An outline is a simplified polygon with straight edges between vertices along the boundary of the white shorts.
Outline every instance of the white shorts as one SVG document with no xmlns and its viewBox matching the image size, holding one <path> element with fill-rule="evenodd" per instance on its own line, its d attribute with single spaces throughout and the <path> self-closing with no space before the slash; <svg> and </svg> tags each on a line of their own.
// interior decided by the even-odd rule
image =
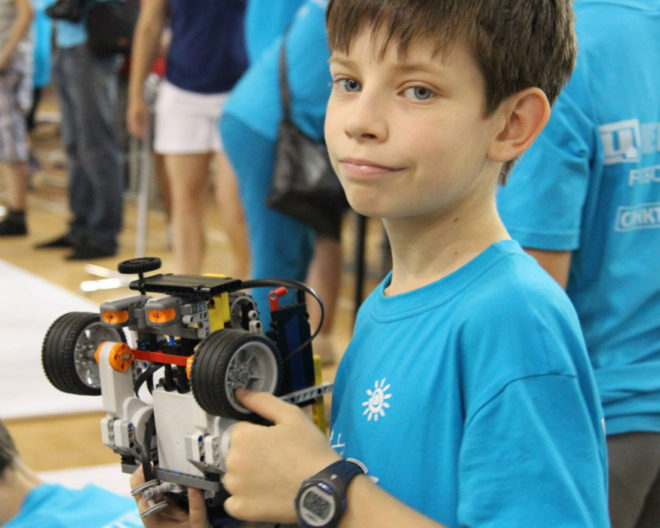
<svg viewBox="0 0 660 528">
<path fill-rule="evenodd" d="M 161 154 L 191 154 L 223 151 L 219 132 L 219 119 L 221 115 L 223 106 L 230 93 L 208 94 L 202 94 L 184 90 L 168 82 L 164 79 L 159 86 L 155 107 L 154 151 Z"/>
</svg>

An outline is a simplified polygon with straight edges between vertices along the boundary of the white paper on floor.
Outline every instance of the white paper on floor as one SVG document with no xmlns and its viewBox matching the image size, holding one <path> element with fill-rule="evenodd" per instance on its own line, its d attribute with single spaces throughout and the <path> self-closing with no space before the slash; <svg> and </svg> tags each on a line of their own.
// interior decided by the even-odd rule
<svg viewBox="0 0 660 528">
<path fill-rule="evenodd" d="M 102 410 L 101 396 L 82 396 L 63 393 L 53 387 L 44 374 L 41 363 L 41 346 L 48 327 L 62 314 L 72 311 L 97 312 L 98 305 L 83 297 L 75 294 L 0 259 L 0 418 L 5 419 Z"/>
<path fill-rule="evenodd" d="M 63 470 L 44 472 L 40 472 L 39 475 L 44 481 L 52 483 L 58 483 L 70 488 L 82 488 L 88 484 L 92 484 L 109 490 L 121 495 L 130 496 L 130 485 L 129 483 L 130 475 L 122 472 L 118 456 L 118 460 L 116 464 L 111 464 L 87 467 L 74 468 Z"/>
</svg>

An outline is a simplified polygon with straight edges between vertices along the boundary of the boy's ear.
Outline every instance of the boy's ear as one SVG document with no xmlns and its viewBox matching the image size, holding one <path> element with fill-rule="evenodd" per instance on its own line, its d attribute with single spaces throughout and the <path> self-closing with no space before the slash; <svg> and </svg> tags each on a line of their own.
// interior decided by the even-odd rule
<svg viewBox="0 0 660 528">
<path fill-rule="evenodd" d="M 495 114 L 500 114 L 494 121 L 499 127 L 488 151 L 488 158 L 492 161 L 505 163 L 518 157 L 530 146 L 547 124 L 550 114 L 550 105 L 544 92 L 538 88 L 532 87 L 513 94 L 500 104 Z"/>
</svg>

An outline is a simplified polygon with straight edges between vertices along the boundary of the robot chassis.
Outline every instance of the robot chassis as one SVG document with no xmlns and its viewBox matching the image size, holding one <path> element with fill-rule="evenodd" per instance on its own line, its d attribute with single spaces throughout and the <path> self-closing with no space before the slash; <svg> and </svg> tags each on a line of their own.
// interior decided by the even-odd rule
<svg viewBox="0 0 660 528">
<path fill-rule="evenodd" d="M 121 470 L 130 474 L 142 464 L 146 482 L 133 492 L 143 494 L 150 506 L 142 515 L 147 516 L 167 507 L 168 501 L 157 499 L 165 494 L 183 507 L 187 507 L 185 487 L 204 489 L 207 506 L 212 519 L 223 517 L 222 503 L 227 496 L 221 484 L 231 428 L 239 420 L 266 423 L 240 404 L 234 393 L 237 388 L 268 392 L 301 407 L 309 406 L 317 426 L 325 428 L 322 396 L 332 390 L 332 383 L 321 383 L 320 361 L 313 354 L 304 294 L 309 293 L 323 306 L 315 292 L 298 281 L 271 279 L 245 281 L 219 276 L 160 274 L 144 277 L 144 273 L 160 268 L 160 260 L 151 256 L 124 261 L 119 264 L 119 272 L 140 275 L 128 286 L 140 294 L 100 304 L 100 313 L 70 312 L 59 317 L 47 331 L 42 348 L 42 360 L 45 373 L 52 384 L 63 392 L 85 395 L 101 395 L 106 416 L 100 421 L 103 443 L 121 456 Z M 256 304 L 245 290 L 254 287 L 276 287 L 269 294 L 272 328 L 264 334 Z M 280 308 L 280 298 L 288 293 L 287 287 L 296 291 L 296 301 Z M 152 297 L 146 293 L 162 293 L 161 297 Z"/>
</svg>

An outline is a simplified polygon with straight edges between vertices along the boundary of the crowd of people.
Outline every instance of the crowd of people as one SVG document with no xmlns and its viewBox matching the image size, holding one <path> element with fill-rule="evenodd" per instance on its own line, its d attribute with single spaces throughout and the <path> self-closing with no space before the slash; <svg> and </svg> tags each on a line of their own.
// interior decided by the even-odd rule
<svg viewBox="0 0 660 528">
<path fill-rule="evenodd" d="M 171 205 L 174 248 L 180 272 L 199 273 L 202 260 L 210 168 L 216 171 L 215 187 L 224 222 L 238 227 L 229 238 L 249 276 L 306 280 L 321 293 L 330 314 L 323 331 L 330 333 L 342 262 L 341 243 L 267 206 L 282 112 L 278 69 L 281 49 L 286 48 L 293 121 L 307 136 L 324 143 L 352 210 L 382 221 L 391 248 L 392 270 L 361 306 L 350 344 L 338 366 L 332 402 L 330 439 L 323 436 L 299 409 L 268 394 L 237 392 L 240 402 L 270 424 L 239 423 L 233 428 L 223 481 L 226 513 L 241 520 L 331 527 L 410 526 L 654 528 L 660 525 L 660 278 L 656 266 L 660 249 L 660 0 L 465 1 L 461 0 L 149 0 L 140 8 L 131 57 L 127 122 L 130 133 L 144 139 L 149 117 L 143 87 L 167 32 L 166 68 L 155 106 L 155 152 L 162 156 Z M 115 256 L 122 217 L 121 154 L 115 141 L 117 56 L 97 57 L 87 48 L 84 20 L 57 22 L 54 79 L 62 112 L 62 138 L 67 156 L 71 221 L 67 233 L 39 247 L 72 247 L 71 260 Z M 0 160 L 7 165 L 7 214 L 0 226 L 0 236 L 25 236 L 29 152 L 25 121 L 31 93 L 30 0 L 0 0 Z M 192 491 L 190 515 L 175 508 L 144 520 L 149 528 L 209 526 L 199 495 Z M 332 492 L 334 517 L 305 499 L 311 476 Z M 327 362 L 333 362 L 336 352 L 319 346 Z M 147 508 L 137 493 L 138 509 Z"/>
</svg>

